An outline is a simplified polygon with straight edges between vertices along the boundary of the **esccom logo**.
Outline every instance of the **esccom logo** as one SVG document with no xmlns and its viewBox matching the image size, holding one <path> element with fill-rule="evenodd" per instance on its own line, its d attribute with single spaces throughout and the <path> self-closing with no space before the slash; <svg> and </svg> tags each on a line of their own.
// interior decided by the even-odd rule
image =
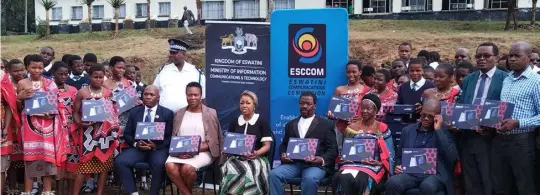
<svg viewBox="0 0 540 195">
<path fill-rule="evenodd" d="M 289 78 L 326 78 L 326 24 L 290 24 L 289 28 L 288 66 L 289 70 L 288 74 Z"/>
</svg>

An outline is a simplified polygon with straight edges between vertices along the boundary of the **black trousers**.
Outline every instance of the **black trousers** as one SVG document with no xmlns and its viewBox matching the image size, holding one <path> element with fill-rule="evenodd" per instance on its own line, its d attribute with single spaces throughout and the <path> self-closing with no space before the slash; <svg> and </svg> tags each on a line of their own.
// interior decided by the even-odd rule
<svg viewBox="0 0 540 195">
<path fill-rule="evenodd" d="M 490 163 L 491 162 L 492 144 L 493 136 L 482 136 L 473 131 L 464 131 L 462 135 L 461 146 L 461 164 L 466 194 L 475 195 L 492 195 L 493 191 L 492 187 Z"/>
<path fill-rule="evenodd" d="M 535 154 L 536 150 L 535 139 L 535 132 L 509 135 L 505 135 L 497 134 L 493 140 L 492 164 L 493 182 L 494 191 L 496 195 L 512 195 L 516 194 L 523 195 L 531 195 L 536 194 L 535 178 L 536 176 L 535 163 L 536 159 Z M 518 193 L 512 191 L 513 186 L 517 187 Z"/>
</svg>

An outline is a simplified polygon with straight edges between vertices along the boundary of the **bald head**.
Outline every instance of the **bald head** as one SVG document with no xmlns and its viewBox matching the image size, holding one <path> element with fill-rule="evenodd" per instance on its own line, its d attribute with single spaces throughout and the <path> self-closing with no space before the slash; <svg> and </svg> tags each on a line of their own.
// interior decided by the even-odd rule
<svg viewBox="0 0 540 195">
<path fill-rule="evenodd" d="M 429 99 L 423 103 L 422 108 L 422 112 L 429 113 L 436 115 L 440 114 L 441 109 L 441 105 L 439 100 Z"/>
<path fill-rule="evenodd" d="M 157 105 L 159 98 L 159 90 L 156 86 L 152 85 L 148 85 L 144 90 L 143 97 L 143 104 L 148 107 L 151 108 Z"/>
<path fill-rule="evenodd" d="M 515 50 L 519 52 L 524 52 L 525 54 L 530 55 L 532 53 L 533 49 L 533 48 L 529 43 L 522 41 L 511 44 L 512 45 L 511 50 Z"/>
<path fill-rule="evenodd" d="M 465 63 L 463 62 L 468 62 L 470 61 L 470 57 L 469 50 L 465 48 L 458 48 L 455 53 L 455 58 L 456 64 Z"/>
</svg>

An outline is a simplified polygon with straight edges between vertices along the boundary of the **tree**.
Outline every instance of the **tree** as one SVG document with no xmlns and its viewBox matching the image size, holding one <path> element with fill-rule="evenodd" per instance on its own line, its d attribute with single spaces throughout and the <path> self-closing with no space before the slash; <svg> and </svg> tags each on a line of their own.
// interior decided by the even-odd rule
<svg viewBox="0 0 540 195">
<path fill-rule="evenodd" d="M 32 24 L 36 24 L 35 10 L 36 6 L 39 6 L 40 1 L 28 0 L 28 16 L 25 21 L 25 1 L 19 0 L 0 0 L 1 8 L 1 16 L 0 27 L 2 35 L 18 33 L 21 33 L 25 31 L 24 24 L 28 24 L 28 32 L 36 32 L 36 25 L 30 25 Z"/>
<path fill-rule="evenodd" d="M 46 34 L 49 35 L 50 33 L 50 27 L 49 10 L 51 9 L 58 4 L 56 0 L 40 0 L 40 4 L 45 8 L 46 12 Z"/>
<path fill-rule="evenodd" d="M 538 0 L 532 0 L 532 15 L 530 23 L 532 25 L 536 24 L 535 23 L 535 21 L 537 5 Z"/>
<path fill-rule="evenodd" d="M 266 22 L 270 22 L 270 20 L 271 14 L 274 8 L 272 7 L 274 7 L 274 3 L 273 0 L 268 0 L 268 12 L 266 18 Z"/>
<path fill-rule="evenodd" d="M 125 4 L 125 0 L 110 0 L 108 1 L 115 10 L 115 36 L 118 36 L 119 34 L 119 9 L 121 6 L 121 5 Z"/>
<path fill-rule="evenodd" d="M 92 33 L 92 5 L 95 0 L 81 0 L 82 3 L 86 5 L 87 5 L 88 11 L 88 17 L 89 27 L 90 25 L 89 29 L 89 32 Z"/>
<path fill-rule="evenodd" d="M 508 0 L 508 6 L 506 18 L 506 22 L 504 30 L 507 31 L 508 31 L 510 27 L 510 21 L 512 16 L 514 22 L 514 26 L 513 29 L 515 30 L 517 29 L 516 12 L 515 6 L 516 8 L 516 0 Z"/>
<path fill-rule="evenodd" d="M 150 10 L 150 6 L 151 0 L 147 0 L 147 11 L 146 9 L 147 13 L 147 21 L 146 26 L 147 24 L 147 28 L 149 31 L 151 27 L 150 23 L 151 21 Z"/>
<path fill-rule="evenodd" d="M 196 0 L 197 17 L 197 24 L 200 25 L 201 25 L 201 21 L 200 21 L 202 14 L 202 4 L 201 0 Z"/>
</svg>

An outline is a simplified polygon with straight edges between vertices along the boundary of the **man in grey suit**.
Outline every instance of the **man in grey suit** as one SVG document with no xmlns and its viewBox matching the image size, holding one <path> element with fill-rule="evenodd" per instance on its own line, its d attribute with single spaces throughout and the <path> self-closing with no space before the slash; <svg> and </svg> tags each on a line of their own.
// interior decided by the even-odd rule
<svg viewBox="0 0 540 195">
<path fill-rule="evenodd" d="M 461 140 L 460 149 L 462 165 L 462 172 L 464 176 L 465 189 L 468 194 L 491 195 L 493 191 L 491 180 L 490 170 L 492 141 L 494 134 L 494 130 L 485 128 L 477 132 L 472 130 L 464 130 L 460 131 L 461 135 Z M 500 100 L 500 96 L 503 81 L 507 75 L 502 71 L 497 69 L 496 65 L 498 61 L 499 51 L 498 47 L 493 43 L 488 42 L 480 44 L 477 49 L 475 57 L 478 70 L 465 77 L 462 83 L 462 96 L 459 102 L 464 104 L 483 103 L 487 100 Z"/>
<path fill-rule="evenodd" d="M 195 19 L 194 15 L 191 10 L 188 10 L 186 5 L 185 7 L 184 5 L 184 12 L 181 20 L 185 29 L 187 35 L 188 34 L 193 34 L 193 32 L 189 29 L 189 25 L 195 24 L 194 23 Z"/>
</svg>

